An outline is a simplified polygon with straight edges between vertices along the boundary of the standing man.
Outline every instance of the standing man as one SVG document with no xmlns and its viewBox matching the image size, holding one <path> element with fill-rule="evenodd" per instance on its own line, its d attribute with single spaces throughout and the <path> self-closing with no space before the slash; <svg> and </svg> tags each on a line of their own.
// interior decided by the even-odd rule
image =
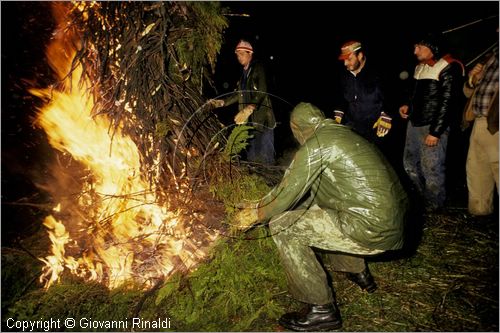
<svg viewBox="0 0 500 333">
<path fill-rule="evenodd" d="M 384 96 L 380 77 L 374 71 L 371 67 L 367 66 L 367 60 L 365 52 L 362 45 L 359 41 L 350 41 L 342 45 L 339 60 L 343 60 L 346 70 L 341 77 L 341 84 L 342 100 L 340 104 L 334 112 L 334 118 L 337 123 L 342 123 L 352 127 L 353 130 L 370 141 L 379 144 L 381 143 L 379 138 L 384 136 L 390 131 L 392 118 L 388 114 L 384 112 Z"/>
<path fill-rule="evenodd" d="M 463 65 L 449 55 L 442 56 L 440 43 L 437 36 L 429 35 L 414 45 L 414 53 L 419 63 L 415 68 L 412 93 L 407 104 L 402 105 L 399 110 L 400 116 L 408 121 L 403 160 L 405 170 L 417 191 L 424 200 L 425 210 L 429 212 L 435 211 L 443 207 L 446 199 L 445 176 L 445 164 L 448 139 L 450 118 L 457 109 L 463 81 Z"/>
<path fill-rule="evenodd" d="M 499 155 L 498 113 L 499 103 L 498 97 L 499 91 L 499 63 L 497 46 L 489 56 L 484 64 L 478 62 L 468 74 L 468 79 L 463 88 L 464 94 L 471 99 L 469 103 L 475 118 L 471 135 L 466 165 L 466 169 L 468 192 L 468 209 L 471 214 L 480 216 L 492 214 L 494 209 L 493 200 L 495 185 L 498 193 Z"/>
<path fill-rule="evenodd" d="M 255 128 L 252 132 L 253 138 L 249 140 L 249 145 L 247 149 L 247 160 L 253 162 L 261 163 L 269 165 L 273 165 L 275 161 L 274 138 L 274 130 L 276 123 L 270 98 L 267 92 L 267 84 L 266 77 L 263 65 L 253 59 L 254 48 L 247 40 L 240 40 L 236 47 L 235 52 L 237 58 L 243 69 L 240 79 L 237 85 L 237 90 L 226 99 L 221 99 L 211 100 L 210 103 L 215 107 L 228 106 L 237 102 L 239 111 L 234 120 L 237 125 L 248 123 Z"/>
<path fill-rule="evenodd" d="M 345 126 L 337 124 L 331 119 L 326 119 L 322 111 L 309 103 L 300 103 L 291 111 L 290 124 L 294 136 L 301 145 L 284 175 L 281 183 L 256 204 L 241 211 L 236 218 L 240 227 L 247 227 L 257 221 L 271 220 L 269 226 L 287 276 L 289 291 L 296 300 L 307 303 L 306 311 L 283 314 L 279 321 L 284 328 L 300 331 L 315 331 L 341 328 L 342 323 L 334 292 L 330 288 L 326 274 L 315 254 L 314 248 L 346 255 L 352 258 L 349 262 L 351 266 L 345 269 L 352 274 L 354 282 L 364 288 L 365 265 L 364 257 L 378 254 L 388 250 L 395 250 L 402 247 L 403 222 L 407 207 L 407 196 L 393 168 L 374 146 Z"/>
</svg>

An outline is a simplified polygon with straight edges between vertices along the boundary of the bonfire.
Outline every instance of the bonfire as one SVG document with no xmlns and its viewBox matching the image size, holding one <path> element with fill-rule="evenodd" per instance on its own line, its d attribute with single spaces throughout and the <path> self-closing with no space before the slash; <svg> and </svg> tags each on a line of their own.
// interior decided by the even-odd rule
<svg viewBox="0 0 500 333">
<path fill-rule="evenodd" d="M 205 105 L 202 96 L 202 84 L 215 65 L 215 58 L 221 44 L 221 34 L 227 24 L 217 3 L 167 3 L 85 2 L 81 3 L 54 3 L 53 12 L 57 26 L 46 52 L 48 61 L 56 76 L 55 84 L 44 89 L 34 88 L 30 92 L 46 101 L 37 114 L 36 125 L 44 129 L 50 144 L 58 153 L 58 159 L 51 168 L 53 179 L 40 185 L 51 194 L 54 201 L 54 210 L 44 221 L 52 244 L 50 254 L 41 259 L 45 265 L 40 279 L 47 288 L 60 279 L 63 272 L 68 271 L 88 281 L 98 281 L 112 289 L 130 283 L 148 288 L 177 272 L 189 272 L 205 257 L 207 249 L 218 237 L 220 226 L 211 224 L 217 211 L 217 204 L 198 203 L 196 189 L 204 184 L 197 177 L 201 173 L 192 166 L 208 165 L 199 161 L 225 143 L 220 135 L 221 125 Z"/>
</svg>

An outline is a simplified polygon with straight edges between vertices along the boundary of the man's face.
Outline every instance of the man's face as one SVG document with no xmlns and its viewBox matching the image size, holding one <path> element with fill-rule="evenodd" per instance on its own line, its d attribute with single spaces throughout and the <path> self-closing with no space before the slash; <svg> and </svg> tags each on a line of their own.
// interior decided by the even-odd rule
<svg viewBox="0 0 500 333">
<path fill-rule="evenodd" d="M 362 59 L 362 55 L 361 53 L 355 54 L 356 53 L 351 53 L 348 58 L 347 57 L 344 61 L 344 66 L 345 66 L 347 70 L 354 72 L 358 71 L 360 68 L 362 64 L 361 59 Z"/>
<path fill-rule="evenodd" d="M 244 67 L 248 66 L 252 58 L 252 53 L 246 51 L 240 50 L 239 50 L 235 52 L 239 63 Z"/>
<path fill-rule="evenodd" d="M 431 50 L 431 49 L 424 45 L 419 44 L 415 44 L 414 49 L 414 53 L 420 63 L 421 62 L 427 61 L 432 59 L 434 55 L 433 54 Z"/>
</svg>

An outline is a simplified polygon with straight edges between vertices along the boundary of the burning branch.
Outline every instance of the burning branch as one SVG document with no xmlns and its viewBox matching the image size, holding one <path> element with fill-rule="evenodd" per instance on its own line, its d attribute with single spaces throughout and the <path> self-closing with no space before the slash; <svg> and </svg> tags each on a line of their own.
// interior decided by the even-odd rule
<svg viewBox="0 0 500 333">
<path fill-rule="evenodd" d="M 54 3 L 54 12 L 59 24 L 47 54 L 50 64 L 58 78 L 58 84 L 52 88 L 30 90 L 48 103 L 40 109 L 36 124 L 44 129 L 52 146 L 72 162 L 72 169 L 59 165 L 54 183 L 45 185 L 62 209 L 45 219 L 52 245 L 51 254 L 41 259 L 45 264 L 41 278 L 47 287 L 58 281 L 65 270 L 85 279 L 101 282 L 112 288 L 132 282 L 141 283 L 147 288 L 177 271 L 190 271 L 205 254 L 205 248 L 216 239 L 217 233 L 210 229 L 201 230 L 195 226 L 204 218 L 203 213 L 190 213 L 190 207 L 178 206 L 189 191 L 189 172 L 194 158 L 202 158 L 200 152 L 207 148 L 221 127 L 216 118 L 199 113 L 202 97 L 195 87 L 204 78 L 197 76 L 198 70 L 191 70 L 209 65 L 213 67 L 221 41 L 221 31 L 227 25 L 216 3 L 191 3 L 85 2 L 81 3 Z M 73 187 L 58 186 L 59 179 L 73 179 Z M 79 176 L 59 177 L 75 171 Z"/>
</svg>

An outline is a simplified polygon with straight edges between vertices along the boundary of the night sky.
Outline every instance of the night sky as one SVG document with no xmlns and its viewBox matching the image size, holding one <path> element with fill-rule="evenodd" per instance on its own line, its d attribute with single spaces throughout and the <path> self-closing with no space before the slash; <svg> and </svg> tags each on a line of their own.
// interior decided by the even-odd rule
<svg viewBox="0 0 500 333">
<path fill-rule="evenodd" d="M 363 41 L 370 64 L 381 68 L 389 85 L 387 95 L 390 112 L 397 114 L 398 100 L 406 83 L 398 78 L 402 70 L 411 74 L 416 63 L 413 54 L 413 45 L 418 37 L 428 32 L 440 32 L 481 19 L 485 21 L 446 35 L 452 53 L 466 63 L 497 40 L 499 2 L 325 2 L 223 2 L 222 6 L 229 7 L 231 14 L 249 14 L 250 17 L 228 16 L 230 24 L 224 35 L 224 42 L 214 76 L 216 87 L 206 92 L 208 98 L 233 90 L 241 70 L 234 55 L 234 47 L 239 38 L 244 37 L 254 42 L 255 54 L 267 66 L 271 92 L 281 99 L 274 104 L 280 126 L 278 130 L 277 149 L 283 151 L 291 141 L 286 117 L 296 103 L 303 101 L 318 105 L 328 116 L 333 109 L 338 72 L 345 69 L 337 58 L 341 43 L 351 39 Z M 32 127 L 30 121 L 36 103 L 25 89 L 24 79 L 32 80 L 37 78 L 39 84 L 49 77 L 49 70 L 44 59 L 44 50 L 52 29 L 49 17 L 48 2 L 1 2 L 2 34 L 1 48 L 2 92 L 2 203 L 15 201 L 24 198 L 31 201 L 45 201 L 41 194 L 34 195 L 35 189 L 32 183 L 30 170 L 39 168 L 50 153 L 41 133 Z M 18 225 L 24 229 L 23 219 L 31 220 L 36 211 L 24 207 L 18 209 L 2 204 L 2 218 L 16 215 Z M 388 140 L 392 140 L 397 154 L 401 153 L 404 125 L 397 120 Z M 2 243 L 9 239 L 3 222 Z"/>
<path fill-rule="evenodd" d="M 383 69 L 388 81 L 395 85 L 399 85 L 399 73 L 404 70 L 411 73 L 416 63 L 413 53 L 413 45 L 418 38 L 429 32 L 442 32 L 481 19 L 497 15 L 496 17 L 445 35 L 453 55 L 465 63 L 493 43 L 498 37 L 495 30 L 498 25 L 499 2 L 327 2 L 265 2 L 222 2 L 235 14 L 243 13 L 250 14 L 250 18 L 233 16 L 229 17 L 231 24 L 225 35 L 226 43 L 221 51 L 216 76 L 220 91 L 224 92 L 223 82 L 227 82 L 231 91 L 240 72 L 234 54 L 234 45 L 240 37 L 247 37 L 255 42 L 256 55 L 268 65 L 276 89 L 293 104 L 304 99 L 317 104 L 326 112 L 331 106 L 331 91 L 339 71 L 344 69 L 342 63 L 337 58 L 341 44 L 348 40 L 357 39 L 363 43 L 370 63 Z"/>
</svg>

